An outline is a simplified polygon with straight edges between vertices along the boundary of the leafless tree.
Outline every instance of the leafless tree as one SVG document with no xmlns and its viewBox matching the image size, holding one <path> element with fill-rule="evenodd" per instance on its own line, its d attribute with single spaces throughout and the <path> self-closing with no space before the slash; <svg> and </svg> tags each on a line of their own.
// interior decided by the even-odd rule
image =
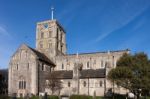
<svg viewBox="0 0 150 99">
<path fill-rule="evenodd" d="M 51 73 L 47 75 L 47 81 L 46 79 L 47 83 L 46 81 L 46 87 L 50 89 L 52 93 L 52 96 L 57 90 L 60 94 L 60 90 L 62 89 L 62 83 L 59 77 L 61 75 L 57 72 L 53 72 L 55 71 L 51 72 Z"/>
</svg>

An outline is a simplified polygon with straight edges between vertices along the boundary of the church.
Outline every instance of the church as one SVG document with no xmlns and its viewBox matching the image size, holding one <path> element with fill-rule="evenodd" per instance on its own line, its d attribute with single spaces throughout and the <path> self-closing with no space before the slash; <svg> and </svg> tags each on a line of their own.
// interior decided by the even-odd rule
<svg viewBox="0 0 150 99">
<path fill-rule="evenodd" d="M 125 53 L 129 53 L 129 50 L 108 51 L 104 52 L 81 53 L 77 54 L 67 54 L 66 32 L 65 31 L 63 27 L 57 20 L 52 18 L 51 20 L 41 21 L 43 22 L 38 22 L 36 28 L 36 48 L 32 48 L 25 44 L 22 44 L 11 57 L 9 65 L 9 71 L 8 94 L 11 95 L 15 94 L 19 97 L 23 97 L 27 95 L 28 94 L 38 95 L 41 93 L 46 93 L 51 94 L 51 92 L 45 85 L 47 80 L 46 77 L 49 73 L 54 72 L 58 73 L 59 75 L 59 79 L 61 80 L 62 84 L 62 88 L 59 93 L 60 95 L 64 95 L 69 96 L 73 94 L 103 96 L 111 91 L 113 86 L 111 82 L 107 80 L 107 75 L 108 73 L 111 69 L 116 67 L 117 60 Z M 117 86 L 115 86 L 115 92 L 121 93 L 125 93 L 127 91 L 126 90 Z"/>
</svg>

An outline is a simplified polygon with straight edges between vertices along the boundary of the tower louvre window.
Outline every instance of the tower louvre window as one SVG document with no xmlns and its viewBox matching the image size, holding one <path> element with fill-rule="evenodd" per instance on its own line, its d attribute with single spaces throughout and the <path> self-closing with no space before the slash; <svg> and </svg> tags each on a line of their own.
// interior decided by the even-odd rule
<svg viewBox="0 0 150 99">
<path fill-rule="evenodd" d="M 41 38 L 44 38 L 44 34 L 45 33 L 41 32 Z"/>
<path fill-rule="evenodd" d="M 50 49 L 52 47 L 52 43 L 49 43 L 48 46 Z"/>
<path fill-rule="evenodd" d="M 52 31 L 49 31 L 49 37 L 52 37 Z"/>
<path fill-rule="evenodd" d="M 44 26 L 44 28 L 48 28 L 48 23 L 45 23 Z"/>
<path fill-rule="evenodd" d="M 41 41 L 39 44 L 40 48 L 43 48 L 43 43 Z"/>
<path fill-rule="evenodd" d="M 61 35 L 61 41 L 62 43 L 63 36 L 62 32 Z"/>
<path fill-rule="evenodd" d="M 63 50 L 63 45 L 61 45 L 61 53 Z"/>
</svg>

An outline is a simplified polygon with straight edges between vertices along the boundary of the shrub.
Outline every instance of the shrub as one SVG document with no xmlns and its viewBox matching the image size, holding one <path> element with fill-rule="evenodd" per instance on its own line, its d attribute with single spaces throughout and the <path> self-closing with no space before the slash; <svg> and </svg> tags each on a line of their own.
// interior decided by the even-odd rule
<svg viewBox="0 0 150 99">
<path fill-rule="evenodd" d="M 48 99 L 59 99 L 59 97 L 54 95 L 50 95 L 52 96 L 48 96 Z"/>
<path fill-rule="evenodd" d="M 115 94 L 114 97 L 116 99 L 126 99 L 126 96 L 125 95 Z"/>
<path fill-rule="evenodd" d="M 92 96 L 80 95 L 73 95 L 69 97 L 71 98 L 69 99 L 92 99 Z"/>
<path fill-rule="evenodd" d="M 39 99 L 39 96 L 33 96 L 29 99 Z"/>
<path fill-rule="evenodd" d="M 8 96 L 0 96 L 0 99 L 10 99 L 10 97 Z"/>
</svg>

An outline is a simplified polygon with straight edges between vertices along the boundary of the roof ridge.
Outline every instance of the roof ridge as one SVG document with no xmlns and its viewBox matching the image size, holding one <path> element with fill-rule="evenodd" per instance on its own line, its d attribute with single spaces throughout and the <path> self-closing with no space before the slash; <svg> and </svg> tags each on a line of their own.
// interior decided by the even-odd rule
<svg viewBox="0 0 150 99">
<path fill-rule="evenodd" d="M 123 50 L 116 50 L 112 51 L 114 50 L 110 51 L 109 50 L 107 51 L 103 51 L 91 52 L 83 52 L 82 54 L 82 52 L 77 54 L 81 55 L 86 54 L 92 54 L 101 53 L 105 53 L 112 52 L 110 53 L 117 52 L 130 51 L 130 49 L 125 49 Z M 77 55 L 73 53 L 74 54 L 66 54 L 69 55 Z"/>
</svg>

